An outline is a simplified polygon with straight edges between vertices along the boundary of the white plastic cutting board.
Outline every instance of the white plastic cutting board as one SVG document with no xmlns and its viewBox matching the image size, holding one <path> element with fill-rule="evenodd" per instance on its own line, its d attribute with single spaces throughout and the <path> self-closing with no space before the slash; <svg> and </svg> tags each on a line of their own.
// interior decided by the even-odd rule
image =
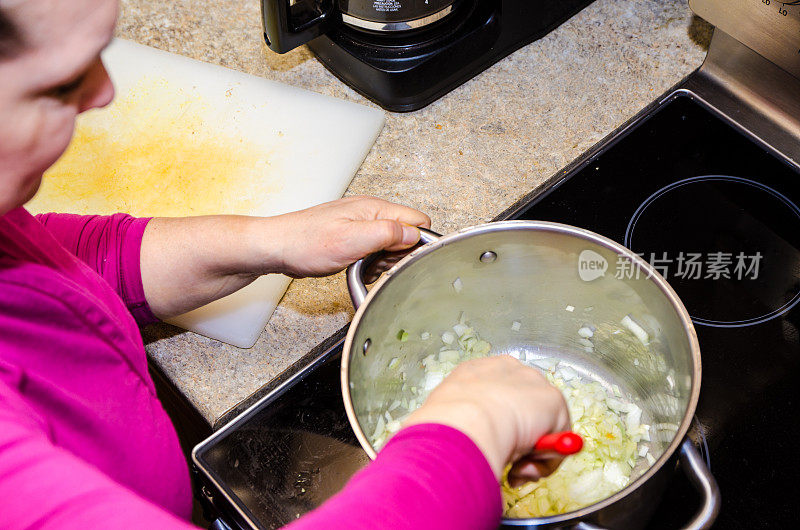
<svg viewBox="0 0 800 530">
<path fill-rule="evenodd" d="M 273 215 L 296 210 L 341 197 L 383 127 L 383 112 L 122 40 L 115 40 L 102 55 L 118 92 L 114 103 L 110 107 L 80 116 L 76 137 L 66 154 L 45 176 L 40 192 L 28 207 L 35 213 L 49 211 L 108 214 L 122 210 L 136 216 L 164 216 L 219 213 Z M 284 276 L 268 275 L 232 295 L 169 321 L 173 324 L 240 347 L 253 346 L 291 280 Z"/>
</svg>

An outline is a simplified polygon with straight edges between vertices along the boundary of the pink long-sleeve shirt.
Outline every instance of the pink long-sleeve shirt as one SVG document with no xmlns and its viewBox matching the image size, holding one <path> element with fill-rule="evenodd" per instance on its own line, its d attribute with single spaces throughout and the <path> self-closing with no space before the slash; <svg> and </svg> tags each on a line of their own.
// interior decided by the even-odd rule
<svg viewBox="0 0 800 530">
<path fill-rule="evenodd" d="M 155 320 L 145 301 L 139 265 L 141 241 L 147 221 L 120 214 L 108 217 L 49 214 L 35 218 L 21 208 L 0 217 L 0 528 L 116 529 L 129 528 L 190 528 L 191 494 L 188 471 L 174 429 L 155 394 L 138 326 Z M 318 528 L 496 528 L 501 512 L 500 490 L 487 462 L 473 442 L 457 430 L 439 425 L 420 425 L 401 431 L 384 447 L 375 462 L 357 474 L 340 494 L 291 526 L 295 530 Z"/>
</svg>

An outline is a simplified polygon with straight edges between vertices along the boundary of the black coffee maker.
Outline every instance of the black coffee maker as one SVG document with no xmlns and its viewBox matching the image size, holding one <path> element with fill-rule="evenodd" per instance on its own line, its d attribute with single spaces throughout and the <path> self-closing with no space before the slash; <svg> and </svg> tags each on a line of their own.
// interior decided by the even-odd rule
<svg viewBox="0 0 800 530">
<path fill-rule="evenodd" d="M 359 92 L 388 110 L 401 112 L 416 110 L 432 102 L 519 48 L 544 35 L 589 4 L 593 0 L 261 0 L 266 42 L 273 51 L 283 53 L 306 43 L 328 70 Z"/>
</svg>

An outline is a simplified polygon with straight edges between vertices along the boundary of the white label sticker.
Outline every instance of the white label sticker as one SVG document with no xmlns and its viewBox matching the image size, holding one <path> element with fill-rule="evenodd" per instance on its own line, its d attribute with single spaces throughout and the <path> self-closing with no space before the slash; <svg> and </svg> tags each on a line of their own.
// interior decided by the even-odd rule
<svg viewBox="0 0 800 530">
<path fill-rule="evenodd" d="M 395 12 L 399 11 L 402 7 L 400 0 L 373 0 L 373 6 L 376 11 L 381 12 Z"/>
</svg>

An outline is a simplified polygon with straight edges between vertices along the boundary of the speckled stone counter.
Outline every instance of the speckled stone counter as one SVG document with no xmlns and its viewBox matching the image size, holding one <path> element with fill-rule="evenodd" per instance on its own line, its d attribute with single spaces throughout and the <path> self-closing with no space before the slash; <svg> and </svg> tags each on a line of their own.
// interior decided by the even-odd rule
<svg viewBox="0 0 800 530">
<path fill-rule="evenodd" d="M 598 0 L 549 35 L 521 49 L 425 109 L 407 114 L 388 114 L 385 128 L 346 193 L 369 194 L 417 207 L 431 215 L 434 229 L 442 233 L 489 220 L 532 190 L 701 64 L 710 35 L 710 27 L 692 15 L 685 0 Z M 269 383 L 349 322 L 353 314 L 342 273 L 329 278 L 294 281 L 253 349 L 240 349 L 165 325 L 144 330 L 148 353 L 177 387 L 212 425 L 238 404 Z M 151 46 L 331 96 L 372 105 L 323 68 L 305 47 L 277 56 L 264 46 L 258 1 L 123 0 L 118 35 Z"/>
</svg>

